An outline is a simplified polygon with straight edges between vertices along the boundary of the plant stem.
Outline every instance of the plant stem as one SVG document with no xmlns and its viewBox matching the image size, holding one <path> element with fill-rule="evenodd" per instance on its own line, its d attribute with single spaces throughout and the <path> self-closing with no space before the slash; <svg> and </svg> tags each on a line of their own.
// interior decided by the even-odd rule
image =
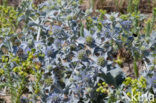
<svg viewBox="0 0 156 103">
<path fill-rule="evenodd" d="M 41 28 L 39 27 L 37 35 L 37 41 L 39 41 L 40 34 L 41 30 Z"/>
<path fill-rule="evenodd" d="M 135 57 L 134 56 L 133 67 L 136 78 L 138 78 L 139 77 L 138 68 L 137 62 Z"/>
</svg>

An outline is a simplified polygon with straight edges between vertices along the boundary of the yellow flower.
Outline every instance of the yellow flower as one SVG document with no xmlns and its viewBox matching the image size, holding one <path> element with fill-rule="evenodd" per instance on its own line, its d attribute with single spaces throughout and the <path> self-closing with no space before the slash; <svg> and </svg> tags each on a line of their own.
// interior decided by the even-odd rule
<svg viewBox="0 0 156 103">
<path fill-rule="evenodd" d="M 132 81 L 132 87 L 138 87 L 138 83 L 137 85 L 138 81 L 139 80 L 135 79 L 133 80 Z"/>
<path fill-rule="evenodd" d="M 35 65 L 35 69 L 38 70 L 40 69 L 40 66 L 39 65 Z"/>
<path fill-rule="evenodd" d="M 0 71 L 0 75 L 4 74 L 4 71 L 1 67 Z"/>
<path fill-rule="evenodd" d="M 5 62 L 5 56 L 2 56 L 2 62 Z"/>
<path fill-rule="evenodd" d="M 25 72 L 21 71 L 20 70 L 19 75 L 20 75 L 25 77 L 29 75 Z"/>
<path fill-rule="evenodd" d="M 101 86 L 100 82 L 99 84 L 98 82 L 98 86 Z"/>
<path fill-rule="evenodd" d="M 96 92 L 100 92 L 100 89 L 98 88 L 97 87 Z"/>
<path fill-rule="evenodd" d="M 13 72 L 18 72 L 19 71 L 18 67 L 14 67 L 13 70 Z"/>
<path fill-rule="evenodd" d="M 113 61 L 120 65 L 124 64 L 123 63 L 123 59 L 118 56 L 116 60 Z"/>
<path fill-rule="evenodd" d="M 131 93 L 129 92 L 125 93 L 127 94 L 127 96 L 131 97 Z"/>
<path fill-rule="evenodd" d="M 107 93 L 107 90 L 106 89 L 102 89 L 101 92 L 102 93 Z"/>
<path fill-rule="evenodd" d="M 98 88 L 101 90 L 104 88 L 101 86 Z"/>
<path fill-rule="evenodd" d="M 102 85 L 106 85 L 105 81 L 104 83 L 103 81 Z"/>
<path fill-rule="evenodd" d="M 23 74 L 24 77 L 27 77 L 28 75 L 25 71 Z"/>
<path fill-rule="evenodd" d="M 132 92 L 134 95 L 137 91 L 136 92 L 137 88 L 132 88 Z"/>
<path fill-rule="evenodd" d="M 36 91 L 35 89 L 35 94 L 38 94 L 39 92 L 38 88 Z"/>
<path fill-rule="evenodd" d="M 20 70 L 19 75 L 23 75 L 23 73 L 25 72 L 21 71 Z"/>
<path fill-rule="evenodd" d="M 128 85 L 132 82 L 132 78 L 131 77 L 127 77 L 125 81 L 122 83 L 125 84 L 127 86 Z"/>
<path fill-rule="evenodd" d="M 7 68 L 9 66 L 6 64 L 5 63 L 4 68 Z"/>
<path fill-rule="evenodd" d="M 23 61 L 22 66 L 25 67 L 26 65 L 25 61 L 24 63 Z"/>
</svg>

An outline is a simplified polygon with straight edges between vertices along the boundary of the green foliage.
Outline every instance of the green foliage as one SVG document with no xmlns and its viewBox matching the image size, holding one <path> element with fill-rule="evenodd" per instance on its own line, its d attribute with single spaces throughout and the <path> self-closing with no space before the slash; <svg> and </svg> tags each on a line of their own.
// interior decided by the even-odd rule
<svg viewBox="0 0 156 103">
<path fill-rule="evenodd" d="M 153 14 L 152 18 L 149 18 L 146 23 L 146 28 L 145 29 L 147 37 L 148 35 L 149 37 L 151 33 L 154 27 L 154 26 L 156 19 L 156 8 L 153 9 Z"/>
<path fill-rule="evenodd" d="M 97 27 L 99 31 L 99 33 L 102 29 L 102 23 L 100 21 L 97 25 Z"/>
<path fill-rule="evenodd" d="M 9 6 L 5 7 L 7 6 L 0 6 L 0 15 L 1 13 L 0 18 L 0 22 L 1 20 L 0 25 L 0 33 L 4 35 L 5 35 L 9 34 L 7 35 L 12 34 L 14 33 L 17 26 L 17 22 L 18 24 L 17 20 L 18 16 L 18 12 L 13 8 L 15 7 Z"/>
<path fill-rule="evenodd" d="M 128 20 L 129 19 L 129 15 L 125 14 L 123 14 L 119 17 L 123 20 Z"/>
<path fill-rule="evenodd" d="M 127 92 L 127 94 L 131 99 L 132 103 L 136 103 L 140 101 L 138 101 L 139 96 L 140 96 L 145 93 L 145 90 L 147 86 L 147 82 L 145 78 L 142 76 L 138 79 L 132 79 L 131 77 L 127 77 L 125 81 L 123 83 L 125 86 L 129 88 L 131 92 Z M 132 96 L 132 95 L 136 97 L 137 100 L 135 100 Z"/>
<path fill-rule="evenodd" d="M 151 20 L 152 19 L 148 19 L 146 25 L 146 35 L 149 36 L 150 36 L 151 30 L 152 32 L 152 28 L 151 25 L 152 27 Z"/>
<path fill-rule="evenodd" d="M 103 20 L 104 18 L 105 13 L 106 15 L 106 10 L 104 10 L 100 9 L 99 11 L 100 13 L 99 20 Z"/>
<path fill-rule="evenodd" d="M 138 78 L 139 76 L 139 70 L 136 59 L 134 59 L 133 64 L 133 69 L 136 77 Z"/>
<path fill-rule="evenodd" d="M 156 8 L 153 9 L 153 14 L 151 24 L 151 28 L 152 30 L 155 24 L 156 18 Z"/>
<path fill-rule="evenodd" d="M 129 0 L 128 3 L 127 12 L 129 13 L 138 12 L 139 8 L 139 6 L 140 0 Z"/>
<path fill-rule="evenodd" d="M 88 30 L 89 30 L 94 26 L 92 18 L 89 16 L 86 21 L 87 21 L 86 25 Z"/>
<path fill-rule="evenodd" d="M 22 59 L 18 57 L 13 55 L 14 54 L 9 54 L 9 56 L 2 56 L 2 62 L 1 64 L 3 68 L 0 69 L 0 75 L 1 77 L 5 77 L 5 83 L 1 83 L 0 85 L 0 89 L 1 89 L 6 86 L 9 88 L 9 91 L 8 91 L 12 98 L 12 103 L 20 103 L 20 99 L 22 95 L 23 95 L 25 90 L 29 88 L 27 87 L 30 82 L 29 79 L 35 78 L 34 79 L 34 84 L 33 86 L 34 90 L 33 94 L 37 96 L 40 91 L 40 82 L 42 75 L 41 70 L 40 63 L 33 62 L 33 60 L 38 56 L 33 54 L 35 53 L 33 51 L 28 53 L 28 58 L 26 60 L 22 60 Z M 11 65 L 14 63 L 16 63 L 16 65 L 12 67 Z M 34 75 L 34 77 L 30 77 L 30 75 Z M 17 78 L 14 78 L 15 77 Z"/>
<path fill-rule="evenodd" d="M 84 1 L 83 0 L 79 0 L 79 4 L 83 4 Z"/>
<path fill-rule="evenodd" d="M 6 30 L 0 38 L 0 56 L 1 60 L 0 65 L 0 91 L 7 87 L 7 94 L 12 95 L 12 103 L 21 103 L 22 95 L 29 92 L 28 98 L 29 102 L 37 103 L 39 98 L 41 102 L 50 103 L 80 103 L 78 102 L 87 103 L 115 103 L 126 102 L 128 101 L 122 98 L 125 92 L 132 100 L 131 92 L 137 95 L 144 94 L 151 89 L 153 85 L 148 85 L 147 81 L 142 75 L 149 77 L 155 68 L 156 60 L 154 55 L 156 50 L 155 45 L 156 37 L 154 32 L 152 32 L 153 28 L 153 24 L 155 21 L 156 13 L 156 9 L 153 9 L 153 18 L 147 22 L 146 31 L 142 33 L 143 27 L 140 26 L 146 17 L 138 11 L 139 0 L 131 0 L 130 2 L 132 6 L 128 8 L 129 14 L 120 15 L 120 13 L 116 13 L 106 14 L 106 10 L 97 10 L 99 15 L 93 17 L 91 9 L 85 11 L 80 9 L 81 0 L 47 0 L 35 7 L 32 0 L 25 0 L 17 10 L 11 7 L 0 6 L 2 15 L 1 16 L 2 21 L 0 21 L 1 25 L 1 31 Z M 134 72 L 137 79 L 133 79 L 127 76 L 123 73 L 122 68 L 127 63 L 131 63 L 133 66 Z M 20 34 L 15 33 L 17 25 L 20 21 L 24 21 L 24 25 Z M 138 62 L 144 62 L 140 65 L 147 68 L 143 73 L 145 74 L 139 73 Z M 147 32 L 148 36 L 144 35 Z M 7 35 L 12 34 L 14 35 Z"/>
<path fill-rule="evenodd" d="M 122 65 L 124 61 L 121 57 L 117 56 L 117 59 L 113 61 L 120 65 Z"/>
</svg>

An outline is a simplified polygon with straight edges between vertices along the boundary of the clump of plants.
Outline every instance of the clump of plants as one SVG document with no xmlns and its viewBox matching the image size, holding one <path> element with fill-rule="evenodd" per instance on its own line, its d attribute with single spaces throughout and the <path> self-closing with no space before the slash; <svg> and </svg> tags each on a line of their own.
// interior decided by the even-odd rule
<svg viewBox="0 0 156 103">
<path fill-rule="evenodd" d="M 119 13 L 112 13 L 108 14 L 103 10 L 98 11 L 99 15 L 95 17 L 91 15 L 93 11 L 89 9 L 85 11 L 80 9 L 80 5 L 81 1 L 77 0 L 48 0 L 34 7 L 32 1 L 24 1 L 14 15 L 19 14 L 21 15 L 16 17 L 15 22 L 24 22 L 24 26 L 20 33 L 12 32 L 12 35 L 1 35 L 0 40 L 0 55 L 1 59 L 0 72 L 1 81 L 0 86 L 1 91 L 5 89 L 5 94 L 11 95 L 13 103 L 21 103 L 24 99 L 27 103 L 31 102 L 35 103 L 39 101 L 41 102 L 54 103 L 73 103 L 86 102 L 90 103 L 117 102 L 126 102 L 130 101 L 122 97 L 127 94 L 131 101 L 132 98 L 130 93 L 139 94 L 147 92 L 154 94 L 154 89 L 153 82 L 148 84 L 148 79 L 153 81 L 155 64 L 156 38 L 156 33 L 153 29 L 151 22 L 149 20 L 146 27 L 141 27 L 140 24 L 145 20 L 144 16 L 140 12 L 136 11 L 131 14 L 119 15 Z M 127 63 L 133 65 L 132 71 L 133 75 L 133 78 L 128 76 L 127 74 L 123 72 L 123 67 Z M 8 29 L 12 30 L 12 25 L 7 25 Z M 153 14 L 155 16 L 155 8 Z M 2 26 L 2 30 L 6 28 Z M 138 101 L 137 99 L 134 103 Z"/>
<path fill-rule="evenodd" d="M 0 21 L 1 21 L 0 26 L 0 31 L 2 35 L 6 35 L 13 34 L 15 31 L 17 27 L 18 21 L 17 23 L 17 19 L 19 15 L 17 11 L 16 11 L 14 7 L 10 6 L 6 6 L 2 5 L 0 7 L 0 14 L 1 12 Z"/>
<path fill-rule="evenodd" d="M 37 57 L 37 55 L 34 55 L 34 51 L 28 53 L 27 59 L 23 60 L 24 59 L 17 56 L 16 56 L 11 53 L 5 56 L 2 56 L 1 71 L 1 83 L 0 85 L 1 89 L 7 87 L 7 92 L 11 95 L 12 101 L 13 102 L 20 103 L 20 99 L 21 99 L 23 94 L 27 91 L 29 87 L 29 83 L 33 82 L 32 83 L 32 86 L 33 88 L 31 93 L 29 94 L 37 95 L 40 91 L 40 81 L 42 77 L 41 65 L 40 62 L 34 61 Z M 31 82 L 30 79 L 33 79 Z"/>
</svg>

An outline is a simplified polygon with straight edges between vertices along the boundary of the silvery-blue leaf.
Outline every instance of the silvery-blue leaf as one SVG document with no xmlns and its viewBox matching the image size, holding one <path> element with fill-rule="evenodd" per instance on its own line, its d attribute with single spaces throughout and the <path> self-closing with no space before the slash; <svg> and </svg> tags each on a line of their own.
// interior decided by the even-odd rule
<svg viewBox="0 0 156 103">
<path fill-rule="evenodd" d="M 44 89 L 50 91 L 51 91 L 52 87 L 51 89 L 51 86 L 47 86 L 49 87 L 45 87 Z"/>
<path fill-rule="evenodd" d="M 18 47 L 17 46 L 13 46 L 13 53 L 16 54 L 18 49 Z"/>
<path fill-rule="evenodd" d="M 76 47 L 77 51 L 85 48 L 86 47 L 82 44 L 78 44 L 77 49 Z"/>
<path fill-rule="evenodd" d="M 19 47 L 20 48 L 22 48 L 25 54 L 27 54 L 29 50 L 30 51 L 32 50 L 29 48 L 27 43 L 23 42 L 22 43 Z"/>
<path fill-rule="evenodd" d="M 33 88 L 32 85 L 30 85 L 28 86 L 29 92 L 33 92 Z"/>
<path fill-rule="evenodd" d="M 28 25 L 29 27 L 36 26 L 37 26 L 37 24 L 31 21 L 29 21 Z"/>
<path fill-rule="evenodd" d="M 84 37 L 91 36 L 90 31 L 88 31 L 88 30 L 84 28 Z"/>
<path fill-rule="evenodd" d="M 110 73 L 114 82 L 113 84 L 117 86 L 121 84 L 124 80 L 125 77 L 124 76 L 122 70 L 118 68 L 118 69 L 111 70 L 109 73 Z"/>
<path fill-rule="evenodd" d="M 151 87 L 156 88 L 156 74 L 155 72 L 151 78 L 149 78 L 149 83 Z"/>
<path fill-rule="evenodd" d="M 87 67 L 91 64 L 90 63 L 88 59 L 82 63 Z"/>
<path fill-rule="evenodd" d="M 122 45 L 123 42 L 121 40 L 117 39 L 116 38 L 116 42 L 118 45 Z"/>
<path fill-rule="evenodd" d="M 128 42 L 131 42 L 135 39 L 133 38 L 135 37 L 131 36 L 129 37 L 128 38 Z"/>
<path fill-rule="evenodd" d="M 23 96 L 20 98 L 20 102 L 23 103 L 29 103 L 29 99 L 26 97 Z"/>
<path fill-rule="evenodd" d="M 40 12 L 40 16 L 45 17 L 47 13 L 48 12 Z"/>
<path fill-rule="evenodd" d="M 69 67 L 69 63 L 67 62 L 62 61 L 62 65 L 66 67 Z"/>
<path fill-rule="evenodd" d="M 52 27 L 52 32 L 55 33 L 59 32 L 63 29 L 59 26 L 55 25 L 53 26 Z"/>
<path fill-rule="evenodd" d="M 52 94 L 48 96 L 47 101 L 47 103 L 60 103 L 62 99 L 61 95 L 57 93 L 53 92 L 55 93 L 52 93 Z"/>
<path fill-rule="evenodd" d="M 44 2 L 38 5 L 39 9 L 43 8 L 43 7 L 48 5 L 48 2 Z"/>
<path fill-rule="evenodd" d="M 12 68 L 16 65 L 14 63 L 10 63 L 11 68 Z"/>
<path fill-rule="evenodd" d="M 85 38 L 81 37 L 80 36 L 77 40 L 78 43 L 80 44 L 84 44 L 85 42 Z"/>
<path fill-rule="evenodd" d="M 59 39 L 55 39 L 53 46 L 54 46 L 54 49 L 59 50 L 57 49 L 61 48 L 61 46 L 63 42 L 64 41 L 62 41 Z"/>
<path fill-rule="evenodd" d="M 105 74 L 108 72 L 106 67 L 101 67 L 101 71 Z"/>
</svg>

